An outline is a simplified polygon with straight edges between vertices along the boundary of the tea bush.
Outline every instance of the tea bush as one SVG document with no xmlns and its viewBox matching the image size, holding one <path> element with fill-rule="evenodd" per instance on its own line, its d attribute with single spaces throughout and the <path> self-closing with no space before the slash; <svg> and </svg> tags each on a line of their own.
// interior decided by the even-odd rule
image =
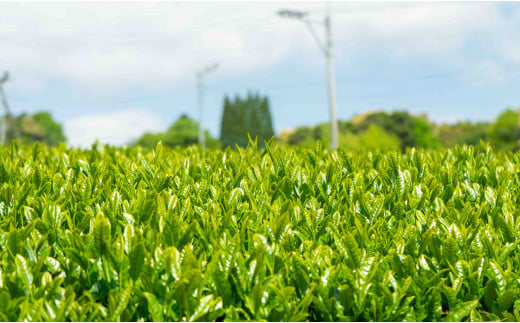
<svg viewBox="0 0 520 323">
<path fill-rule="evenodd" d="M 196 147 L 180 150 L 126 148 L 100 147 L 84 150 L 39 145 L 19 147 L 16 143 L 0 148 L 0 319 L 4 321 L 122 321 L 307 320 L 401 321 L 520 320 L 520 172 L 519 154 L 494 152 L 485 144 L 438 151 L 407 150 L 405 154 L 394 152 L 327 152 L 318 144 L 312 149 L 284 148 L 269 144 L 262 152 L 254 148 L 203 152 Z"/>
</svg>

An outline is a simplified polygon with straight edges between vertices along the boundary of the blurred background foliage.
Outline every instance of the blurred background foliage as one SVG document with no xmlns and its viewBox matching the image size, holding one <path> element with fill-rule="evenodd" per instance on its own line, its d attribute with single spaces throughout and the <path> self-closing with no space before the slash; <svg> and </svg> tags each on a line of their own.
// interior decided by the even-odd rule
<svg viewBox="0 0 520 323">
<path fill-rule="evenodd" d="M 426 115 L 412 115 L 405 111 L 372 111 L 357 115 L 350 120 L 339 120 L 339 147 L 349 150 L 376 150 L 385 151 L 398 149 L 402 151 L 410 147 L 429 149 L 451 148 L 457 145 L 477 145 L 482 141 L 487 142 L 496 149 L 514 151 L 520 149 L 520 119 L 517 111 L 508 109 L 499 114 L 494 122 L 476 122 L 462 121 L 452 124 L 437 124 L 429 120 Z M 257 139 L 258 147 L 263 148 L 264 142 L 274 138 L 283 145 L 311 147 L 319 140 L 326 148 L 330 140 L 330 123 L 322 123 L 311 126 L 307 125 L 282 131 L 275 136 L 268 97 L 250 93 L 245 97 L 224 98 L 220 138 L 213 137 L 208 131 L 204 131 L 207 147 L 211 149 L 246 147 L 249 142 L 248 134 L 252 139 Z M 25 113 L 14 117 L 23 143 L 31 144 L 37 141 L 53 146 L 66 141 L 61 124 L 54 120 L 49 112 L 42 111 L 31 115 Z M 167 147 L 186 147 L 198 144 L 198 122 L 184 113 L 163 132 L 147 132 L 128 145 L 154 148 L 160 140 Z M 7 144 L 15 138 L 12 129 L 7 130 Z"/>
<path fill-rule="evenodd" d="M 457 145 L 478 145 L 481 140 L 490 144 L 496 149 L 503 150 L 518 150 L 520 146 L 520 131 L 519 116 L 516 111 L 509 109 L 500 114 L 494 122 L 478 122 L 474 123 L 466 121 L 449 124 L 437 124 L 429 121 L 426 115 L 415 116 L 403 111 L 390 112 L 376 111 L 358 115 L 348 121 L 339 121 L 340 135 L 340 147 L 351 149 L 386 150 L 393 149 L 397 146 L 403 150 L 408 147 L 412 147 L 428 149 L 451 148 Z M 313 127 L 305 126 L 281 133 L 278 139 L 290 145 L 312 146 L 316 140 L 321 140 L 326 147 L 329 141 L 329 126 L 327 122 Z"/>
<path fill-rule="evenodd" d="M 190 118 L 186 115 L 181 115 L 165 132 L 159 133 L 152 133 L 148 132 L 144 134 L 134 142 L 131 145 L 140 146 L 147 148 L 154 148 L 160 140 L 163 145 L 174 148 L 177 147 L 186 147 L 198 144 L 198 122 Z M 208 131 L 204 131 L 206 141 L 206 145 L 208 148 L 217 149 L 221 147 L 220 141 L 211 136 L 211 135 Z"/>
<path fill-rule="evenodd" d="M 233 101 L 225 96 L 224 103 L 220 139 L 224 147 L 230 146 L 233 147 L 236 145 L 244 147 L 248 146 L 248 134 L 253 138 L 258 138 L 258 146 L 263 148 L 264 142 L 271 139 L 274 135 L 270 111 L 268 98 L 255 94 L 249 93 L 246 99 L 242 99 L 237 95 Z"/>
<path fill-rule="evenodd" d="M 63 132 L 62 125 L 53 119 L 50 113 L 45 111 L 41 111 L 31 115 L 24 113 L 15 117 L 14 116 L 15 122 L 20 134 L 20 141 L 25 144 L 32 144 L 37 141 L 53 146 L 57 145 L 61 142 L 66 142 L 66 138 Z M 11 142 L 16 137 L 12 127 L 8 127 L 6 134 L 7 143 Z M 12 124 L 10 119 L 7 124 Z M 9 115 L 7 118 L 11 118 Z"/>
</svg>

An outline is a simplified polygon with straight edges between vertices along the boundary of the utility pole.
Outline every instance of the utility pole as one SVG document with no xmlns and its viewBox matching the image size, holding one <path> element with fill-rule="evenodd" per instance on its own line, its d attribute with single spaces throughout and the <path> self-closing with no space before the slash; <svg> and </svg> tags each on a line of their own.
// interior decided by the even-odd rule
<svg viewBox="0 0 520 323">
<path fill-rule="evenodd" d="M 205 151 L 205 141 L 203 123 L 203 92 L 204 88 L 203 83 L 203 77 L 208 74 L 214 71 L 218 68 L 218 63 L 214 63 L 213 65 L 206 67 L 197 73 L 197 83 L 198 93 L 199 115 L 199 123 L 198 140 L 199 144 L 202 144 L 202 150 Z"/>
<path fill-rule="evenodd" d="M 333 44 L 331 34 L 330 6 L 328 1 L 327 3 L 327 9 L 326 16 L 323 22 L 325 29 L 325 44 L 322 43 L 312 27 L 312 22 L 306 17 L 308 14 L 304 12 L 291 10 L 281 10 L 277 13 L 283 17 L 291 18 L 300 20 L 304 22 L 311 33 L 313 37 L 324 54 L 326 58 L 327 66 L 328 90 L 329 105 L 330 125 L 331 134 L 330 143 L 330 147 L 332 151 L 336 150 L 338 146 L 338 125 L 336 113 L 335 84 L 335 78 L 333 58 Z"/>
<path fill-rule="evenodd" d="M 10 110 L 5 93 L 3 89 L 3 84 L 9 80 L 9 73 L 4 71 L 4 76 L 0 80 L 0 94 L 4 108 L 4 119 L 2 122 L 2 127 L 0 137 L 1 135 L 1 140 L 2 144 L 5 144 L 7 137 L 7 125 L 10 120 L 12 130 L 16 139 L 20 140 L 20 134 L 14 118 L 10 112 Z"/>
<path fill-rule="evenodd" d="M 517 150 L 520 150 L 520 106 L 517 111 L 518 117 L 517 122 L 517 126 L 516 137 L 517 141 L 516 146 Z"/>
</svg>

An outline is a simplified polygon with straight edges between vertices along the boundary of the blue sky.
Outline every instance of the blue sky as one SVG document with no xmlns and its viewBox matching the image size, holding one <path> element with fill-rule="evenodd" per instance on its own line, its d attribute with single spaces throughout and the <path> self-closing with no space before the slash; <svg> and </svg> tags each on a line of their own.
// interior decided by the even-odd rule
<svg viewBox="0 0 520 323">
<path fill-rule="evenodd" d="M 14 113 L 48 110 L 63 124 L 70 144 L 87 147 L 95 140 L 121 146 L 146 131 L 163 131 L 183 113 L 198 119 L 196 72 L 217 61 L 220 67 L 206 79 L 204 127 L 218 137 L 224 96 L 246 95 L 249 90 L 269 97 L 276 132 L 286 129 L 329 121 L 325 59 L 302 22 L 277 17 L 276 11 L 286 8 L 307 11 L 313 20 L 322 21 L 326 7 L 325 2 L 267 2 L 107 3 L 46 3 L 0 2 L 0 71 L 10 70 L 12 80 L 4 86 Z M 372 110 L 406 110 L 412 113 L 426 113 L 432 121 L 453 123 L 458 120 L 491 121 L 504 109 L 520 107 L 520 3 L 504 2 L 333 2 L 331 6 L 336 75 L 338 118 L 349 119 L 356 114 Z M 318 23 L 315 27 L 319 35 L 323 35 L 323 28 Z"/>
</svg>

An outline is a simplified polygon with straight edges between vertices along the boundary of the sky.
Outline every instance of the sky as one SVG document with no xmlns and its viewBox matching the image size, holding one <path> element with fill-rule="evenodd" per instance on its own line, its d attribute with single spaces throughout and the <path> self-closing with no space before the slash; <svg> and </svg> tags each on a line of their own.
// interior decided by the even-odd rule
<svg viewBox="0 0 520 323">
<path fill-rule="evenodd" d="M 88 147 L 95 141 L 119 146 L 127 144 L 147 131 L 164 132 L 182 113 L 199 120 L 196 73 L 217 62 L 218 68 L 203 78 L 203 127 L 219 138 L 224 97 L 246 96 L 248 92 L 268 96 L 275 132 L 329 121 L 326 60 L 304 22 L 276 15 L 282 9 L 305 11 L 320 39 L 324 40 L 323 21 L 327 11 L 326 2 L 20 2 L 0 2 L 0 72 L 10 71 L 11 80 L 3 86 L 13 114 L 48 111 L 62 124 L 70 145 Z M 329 2 L 335 70 L 337 115 L 340 120 L 350 119 L 357 114 L 375 110 L 405 110 L 415 114 L 426 114 L 433 122 L 452 123 L 459 121 L 493 121 L 504 109 L 520 107 L 520 3 L 507 2 Z"/>
</svg>

